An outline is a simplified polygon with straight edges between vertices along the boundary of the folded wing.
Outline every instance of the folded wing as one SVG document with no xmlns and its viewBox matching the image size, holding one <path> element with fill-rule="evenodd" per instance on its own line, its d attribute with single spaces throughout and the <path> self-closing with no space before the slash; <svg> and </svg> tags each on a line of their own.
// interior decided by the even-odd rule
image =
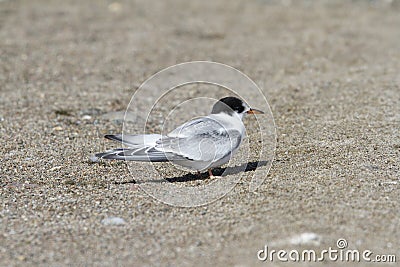
<svg viewBox="0 0 400 267">
<path fill-rule="evenodd" d="M 165 137 L 157 141 L 156 149 L 163 152 L 181 156 L 188 159 L 199 161 L 215 161 L 228 155 L 238 148 L 241 142 L 241 135 L 239 131 L 225 128 L 217 121 L 209 118 L 203 118 L 188 122 L 173 131 Z"/>
</svg>

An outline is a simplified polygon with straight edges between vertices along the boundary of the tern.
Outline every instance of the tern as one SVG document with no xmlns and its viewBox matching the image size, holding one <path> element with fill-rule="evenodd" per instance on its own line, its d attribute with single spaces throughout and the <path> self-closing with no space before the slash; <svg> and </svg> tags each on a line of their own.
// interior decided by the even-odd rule
<svg viewBox="0 0 400 267">
<path fill-rule="evenodd" d="M 122 143 L 127 147 L 114 149 L 104 152 L 95 154 L 96 159 L 110 159 L 131 161 L 154 162 L 165 162 L 169 161 L 173 163 L 198 172 L 208 170 L 209 177 L 213 177 L 212 169 L 220 166 L 228 162 L 239 148 L 246 134 L 246 130 L 242 120 L 246 114 L 263 114 L 264 112 L 249 107 L 245 102 L 238 98 L 229 96 L 221 99 L 214 104 L 210 115 L 191 120 L 181 125 L 166 135 L 154 134 L 130 135 L 125 134 L 105 135 L 105 138 Z"/>
</svg>

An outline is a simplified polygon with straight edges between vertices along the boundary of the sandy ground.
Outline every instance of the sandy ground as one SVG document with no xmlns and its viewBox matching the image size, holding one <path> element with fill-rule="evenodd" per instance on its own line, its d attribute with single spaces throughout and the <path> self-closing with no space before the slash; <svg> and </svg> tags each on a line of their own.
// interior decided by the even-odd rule
<svg viewBox="0 0 400 267">
<path fill-rule="evenodd" d="M 223 266 L 288 265 L 281 263 L 263 263 L 257 260 L 257 252 L 267 243 L 277 249 L 314 249 L 318 251 L 336 246 L 338 238 L 345 238 L 352 249 L 370 249 L 376 254 L 395 254 L 400 261 L 400 186 L 399 165 L 400 143 L 400 4 L 396 1 L 324 1 L 313 4 L 309 1 L 217 1 L 205 4 L 201 1 L 143 1 L 113 2 L 107 1 L 0 1 L 0 164 L 0 266 L 60 266 L 69 265 L 92 266 Z M 124 162 L 89 163 L 88 156 L 113 146 L 103 139 L 102 134 L 121 132 L 121 121 L 110 119 L 111 112 L 124 111 L 134 91 L 150 75 L 170 65 L 191 60 L 211 60 L 231 65 L 246 73 L 260 86 L 267 97 L 274 115 L 277 129 L 276 158 L 264 184 L 253 194 L 248 189 L 250 171 L 226 197 L 200 208 L 182 208 L 165 205 L 150 197 L 133 182 L 134 173 L 129 173 Z M 209 183 L 207 179 L 193 180 L 184 178 L 171 181 L 182 186 Z M 173 175 L 174 167 L 162 165 L 164 171 Z M 143 173 L 147 166 L 142 164 L 137 168 Z"/>
</svg>

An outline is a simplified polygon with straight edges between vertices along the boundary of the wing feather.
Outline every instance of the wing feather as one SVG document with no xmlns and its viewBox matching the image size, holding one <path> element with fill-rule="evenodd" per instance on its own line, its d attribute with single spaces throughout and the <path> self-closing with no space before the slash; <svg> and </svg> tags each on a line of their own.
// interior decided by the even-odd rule
<svg viewBox="0 0 400 267">
<path fill-rule="evenodd" d="M 208 118 L 203 118 L 201 119 L 193 120 L 172 131 L 168 136 L 161 139 L 156 144 L 155 149 L 168 153 L 172 153 L 192 160 L 201 161 L 215 161 L 223 158 L 239 147 L 242 138 L 240 132 L 232 129 L 228 130 L 223 127 L 218 121 Z"/>
</svg>

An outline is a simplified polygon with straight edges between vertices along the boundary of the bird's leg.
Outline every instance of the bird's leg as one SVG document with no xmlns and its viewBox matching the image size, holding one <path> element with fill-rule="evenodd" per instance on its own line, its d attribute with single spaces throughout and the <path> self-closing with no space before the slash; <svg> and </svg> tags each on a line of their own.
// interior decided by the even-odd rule
<svg viewBox="0 0 400 267">
<path fill-rule="evenodd" d="M 208 169 L 208 173 L 210 178 L 214 177 L 213 172 L 212 174 L 212 169 L 210 169 L 212 168 Z"/>
<path fill-rule="evenodd" d="M 201 172 L 199 171 L 197 171 L 197 176 L 200 177 L 201 177 Z"/>
</svg>

